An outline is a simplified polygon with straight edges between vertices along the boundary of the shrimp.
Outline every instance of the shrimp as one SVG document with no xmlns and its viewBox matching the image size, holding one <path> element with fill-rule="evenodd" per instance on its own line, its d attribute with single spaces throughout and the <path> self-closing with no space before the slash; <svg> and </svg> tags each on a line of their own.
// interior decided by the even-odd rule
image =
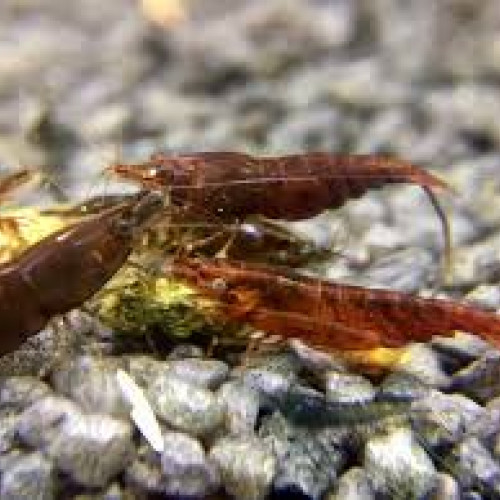
<svg viewBox="0 0 500 500">
<path fill-rule="evenodd" d="M 251 215 L 258 215 L 272 219 L 280 219 L 291 221 L 310 218 L 329 208 L 338 208 L 351 198 L 357 198 L 371 188 L 379 188 L 386 184 L 411 183 L 421 186 L 429 198 L 441 223 L 444 241 L 445 268 L 449 272 L 451 259 L 451 236 L 448 220 L 434 193 L 433 189 L 448 189 L 447 183 L 418 167 L 403 161 L 375 155 L 360 155 L 317 153 L 300 154 L 277 157 L 257 157 L 235 152 L 205 152 L 181 155 L 156 154 L 142 164 L 131 165 L 117 164 L 108 168 L 111 172 L 121 178 L 137 182 L 147 189 L 167 190 L 171 203 L 181 207 L 188 215 L 205 217 L 209 216 L 224 220 L 242 220 Z"/>
<path fill-rule="evenodd" d="M 392 291 L 370 289 L 334 283 L 267 266 L 218 259 L 207 259 L 179 258 L 165 268 L 176 278 L 186 282 L 219 304 L 218 318 L 247 323 L 270 334 L 276 334 L 283 338 L 298 338 L 309 344 L 329 350 L 361 350 L 379 347 L 401 347 L 412 341 L 426 341 L 436 334 L 450 334 L 454 329 L 475 333 L 500 348 L 500 316 L 455 301 L 424 298 Z"/>
<path fill-rule="evenodd" d="M 5 175 L 0 180 L 0 200 L 6 199 L 9 195 L 20 187 L 26 185 L 31 182 L 35 182 L 39 181 L 41 174 L 37 169 L 21 168 Z"/>
<path fill-rule="evenodd" d="M 0 355 L 5 354 L 17 348 L 30 336 L 42 329 L 53 316 L 65 313 L 79 306 L 103 286 L 126 261 L 137 238 L 163 205 L 161 199 L 153 193 L 139 195 L 131 201 L 118 205 L 66 228 L 41 240 L 12 261 L 0 266 Z"/>
</svg>

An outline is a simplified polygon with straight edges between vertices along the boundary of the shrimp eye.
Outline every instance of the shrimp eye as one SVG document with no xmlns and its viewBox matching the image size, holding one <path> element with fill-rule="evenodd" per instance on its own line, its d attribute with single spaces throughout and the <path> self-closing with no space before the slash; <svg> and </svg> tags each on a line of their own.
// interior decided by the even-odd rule
<svg viewBox="0 0 500 500">
<path fill-rule="evenodd" d="M 223 292 L 227 290 L 228 286 L 227 287 L 227 282 L 222 278 L 215 278 L 210 284 L 211 289 L 212 289 L 217 292 Z"/>
</svg>

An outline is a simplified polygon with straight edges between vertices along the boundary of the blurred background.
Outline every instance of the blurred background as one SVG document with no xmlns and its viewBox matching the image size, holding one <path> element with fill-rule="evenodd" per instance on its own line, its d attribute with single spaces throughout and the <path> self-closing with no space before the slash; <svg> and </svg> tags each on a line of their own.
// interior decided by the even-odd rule
<svg viewBox="0 0 500 500">
<path fill-rule="evenodd" d="M 2 0 L 0 7 L 0 160 L 1 166 L 43 165 L 53 170 L 65 189 L 71 190 L 119 156 L 127 160 L 144 159 L 153 151 L 239 150 L 257 153 L 277 153 L 315 150 L 392 153 L 427 166 L 442 168 L 471 157 L 480 162 L 497 162 L 488 156 L 498 151 L 500 139 L 500 10 L 496 0 L 293 0 L 115 0 L 109 3 L 96 0 Z"/>
</svg>

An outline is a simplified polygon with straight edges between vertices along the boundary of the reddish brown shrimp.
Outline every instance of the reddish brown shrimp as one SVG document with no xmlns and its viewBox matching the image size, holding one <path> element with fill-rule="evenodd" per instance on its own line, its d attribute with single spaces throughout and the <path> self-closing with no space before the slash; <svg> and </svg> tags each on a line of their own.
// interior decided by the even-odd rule
<svg viewBox="0 0 500 500">
<path fill-rule="evenodd" d="M 210 216 L 226 220 L 240 220 L 252 215 L 260 215 L 271 219 L 296 220 L 309 218 L 329 208 L 338 208 L 351 198 L 357 198 L 371 188 L 379 188 L 386 184 L 405 183 L 417 184 L 425 190 L 441 222 L 444 239 L 445 257 L 449 266 L 451 251 L 451 237 L 447 219 L 433 192 L 435 188 L 448 189 L 444 182 L 421 168 L 403 161 L 375 155 L 360 155 L 317 153 L 300 154 L 277 157 L 257 157 L 235 152 L 204 152 L 184 155 L 155 154 L 145 163 L 132 165 L 117 164 L 109 167 L 110 171 L 122 178 L 140 183 L 144 188 L 166 190 L 173 204 L 181 207 L 188 215 L 202 217 Z"/>
<path fill-rule="evenodd" d="M 269 266 L 224 260 L 183 258 L 168 265 L 168 271 L 216 301 L 221 318 L 250 324 L 259 329 L 285 338 L 296 337 L 312 345 L 330 350 L 359 350 L 380 347 L 400 347 L 412 341 L 426 341 L 436 334 L 450 334 L 454 329 L 475 333 L 500 348 L 500 316 L 458 302 L 419 297 L 393 291 L 377 290 L 338 284 L 315 278 L 306 277 Z"/>
<path fill-rule="evenodd" d="M 8 353 L 18 347 L 26 338 L 42 329 L 53 316 L 65 313 L 80 305 L 102 287 L 123 264 L 129 255 L 136 237 L 162 205 L 161 199 L 153 194 L 135 196 L 133 201 L 116 206 L 47 237 L 28 249 L 16 259 L 0 267 L 0 354 Z"/>
</svg>

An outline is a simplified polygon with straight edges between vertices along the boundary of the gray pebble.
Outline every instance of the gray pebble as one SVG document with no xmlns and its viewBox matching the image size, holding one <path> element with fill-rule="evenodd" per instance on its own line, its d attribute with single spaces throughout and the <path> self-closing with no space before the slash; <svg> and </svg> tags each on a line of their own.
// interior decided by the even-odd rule
<svg viewBox="0 0 500 500">
<path fill-rule="evenodd" d="M 19 376 L 17 377 L 10 377 L 1 381 L 0 386 L 0 408 L 9 408 L 22 410 L 37 400 L 53 392 L 48 385 L 37 378 L 28 376 Z"/>
<path fill-rule="evenodd" d="M 322 106 L 315 109 L 311 107 L 306 108 L 288 116 L 289 117 L 272 128 L 268 138 L 270 150 L 286 152 L 293 150 L 299 151 L 310 150 L 323 150 L 336 147 L 331 141 L 338 135 L 338 126 L 339 118 L 334 108 Z"/>
<path fill-rule="evenodd" d="M 168 356 L 168 360 L 173 360 L 189 358 L 203 358 L 204 354 L 203 350 L 201 347 L 191 344 L 178 344 L 169 352 Z"/>
<path fill-rule="evenodd" d="M 414 247 L 393 252 L 378 259 L 355 280 L 355 284 L 373 288 L 388 288 L 404 292 L 416 292 L 422 288 L 422 284 L 428 282 L 436 268 L 436 261 L 430 252 L 421 248 Z M 365 244 L 369 245 L 372 254 L 381 253 L 381 249 L 391 249 L 410 244 L 400 230 L 391 227 L 376 233 L 376 225 L 365 236 Z"/>
<path fill-rule="evenodd" d="M 131 356 L 127 356 L 124 360 L 125 369 L 139 386 L 144 387 L 148 387 L 159 375 L 168 371 L 169 367 L 169 362 L 159 361 L 147 355 L 133 355 Z"/>
<path fill-rule="evenodd" d="M 476 491 L 466 491 L 461 495 L 460 500 L 484 500 L 484 496 L 480 493 Z"/>
<path fill-rule="evenodd" d="M 377 398 L 381 400 L 398 401 L 411 401 L 427 396 L 432 389 L 418 378 L 413 375 L 401 372 L 395 372 L 388 374 L 379 387 Z"/>
<path fill-rule="evenodd" d="M 327 401 L 337 403 L 365 403 L 373 400 L 376 392 L 374 387 L 370 381 L 362 376 L 354 374 L 346 374 L 333 371 L 326 373 L 326 397 Z"/>
<path fill-rule="evenodd" d="M 76 404 L 65 398 L 58 396 L 47 396 L 34 403 L 21 414 L 17 427 L 18 434 L 22 441 L 32 447 L 44 449 L 60 435 L 63 426 L 75 416 L 80 416 L 80 409 Z"/>
<path fill-rule="evenodd" d="M 386 74 L 382 74 L 383 69 L 376 57 L 370 57 L 363 59 L 358 59 L 353 62 L 349 62 L 336 69 L 331 78 L 330 82 L 330 87 L 331 99 L 337 102 L 363 109 L 364 108 L 370 108 L 403 102 L 408 98 L 408 93 L 409 89 L 400 81 L 388 79 Z"/>
<path fill-rule="evenodd" d="M 480 284 L 467 294 L 466 299 L 476 305 L 485 309 L 494 310 L 500 308 L 500 288 L 498 285 L 484 284 Z"/>
<path fill-rule="evenodd" d="M 50 460 L 47 460 L 41 453 L 35 452 L 21 457 L 12 463 L 12 465 L 2 472 L 0 484 L 0 498 L 3 500 L 50 500 L 56 498 L 55 492 L 56 487 L 54 467 Z"/>
<path fill-rule="evenodd" d="M 289 392 L 291 386 L 296 378 L 293 373 L 290 377 L 290 375 L 286 375 L 276 372 L 258 368 L 245 371 L 243 375 L 243 383 L 249 387 L 259 392 L 264 397 L 272 399 L 280 398 Z"/>
<path fill-rule="evenodd" d="M 288 343 L 290 348 L 298 359 L 298 361 L 306 370 L 315 374 L 319 377 L 321 377 L 329 370 L 340 372 L 346 371 L 346 366 L 344 361 L 338 356 L 336 354 L 328 353 L 310 346 L 298 339 L 290 339 Z"/>
<path fill-rule="evenodd" d="M 500 433 L 500 397 L 496 397 L 487 404 L 484 408 L 484 412 L 477 417 L 471 424 L 468 432 L 476 436 L 485 443 L 491 443 L 494 436 Z"/>
<path fill-rule="evenodd" d="M 495 436 L 493 443 L 492 453 L 494 457 L 498 460 L 500 459 L 500 433 Z M 492 442 L 485 441 L 486 446 L 487 446 Z"/>
<path fill-rule="evenodd" d="M 135 452 L 132 440 L 132 426 L 128 423 L 103 414 L 72 414 L 61 427 L 60 431 L 48 445 L 45 451 L 54 461 L 57 467 L 71 477 L 73 481 L 81 485 L 91 487 L 105 487 L 111 479 L 123 470 L 133 459 Z"/>
<path fill-rule="evenodd" d="M 9 468 L 14 464 L 21 458 L 25 456 L 25 452 L 17 447 L 13 449 L 0 454 L 0 478 L 2 473 Z"/>
<path fill-rule="evenodd" d="M 298 362 L 297 357 L 293 352 L 286 351 L 278 354 L 257 356 L 253 358 L 251 364 L 248 369 L 262 370 L 268 372 L 270 372 L 291 378 L 299 372 L 302 368 L 301 363 Z"/>
<path fill-rule="evenodd" d="M 305 427 L 295 427 L 279 414 L 274 414 L 263 422 L 259 434 L 275 452 L 278 462 L 277 472 L 274 482 L 274 490 L 283 495 L 297 494 L 309 498 L 319 498 L 331 487 L 346 459 L 346 452 L 341 448 L 345 442 L 346 434 L 342 431 L 331 430 L 327 428 L 318 432 L 311 431 Z"/>
<path fill-rule="evenodd" d="M 491 346 L 479 337 L 468 333 L 458 331 L 451 337 L 436 336 L 431 339 L 431 346 L 439 352 L 450 355 L 464 362 L 469 362 L 487 353 L 486 352 L 491 350 Z"/>
<path fill-rule="evenodd" d="M 123 364 L 116 358 L 81 356 L 73 359 L 68 358 L 52 375 L 52 381 L 55 389 L 78 403 L 84 411 L 92 413 L 104 413 L 120 417 L 129 417 L 129 408 L 123 397 L 117 382 L 116 373 L 117 369 Z"/>
<path fill-rule="evenodd" d="M 437 481 L 436 488 L 431 498 L 433 500 L 463 500 L 461 493 L 461 488 L 459 484 L 456 479 L 452 476 L 448 474 L 444 473 L 438 473 L 437 477 Z"/>
<path fill-rule="evenodd" d="M 454 286 L 465 287 L 470 287 L 475 286 L 479 283 L 491 281 L 494 276 L 500 271 L 500 236 L 497 232 L 492 235 L 473 244 L 459 248 L 454 252 L 453 281 Z"/>
<path fill-rule="evenodd" d="M 475 402 L 460 394 L 444 394 L 434 390 L 426 397 L 416 401 L 412 405 L 412 418 L 414 429 L 430 448 L 450 445 L 463 437 L 469 430 L 473 429 L 476 422 L 484 416 L 485 410 Z"/>
<path fill-rule="evenodd" d="M 20 418 L 20 416 L 16 414 L 6 414 L 4 415 L 0 415 L 0 455 L 8 452 L 13 449 L 16 443 L 16 432 L 17 428 Z"/>
<path fill-rule="evenodd" d="M 246 437 L 228 437 L 217 441 L 210 451 L 209 456 L 217 465 L 220 469 L 222 484 L 227 493 L 241 500 L 258 500 L 266 498 L 276 472 L 277 463 L 275 455 L 267 445 L 257 438 L 248 436 Z"/>
<path fill-rule="evenodd" d="M 404 354 L 394 367 L 394 371 L 399 371 L 413 376 L 420 380 L 425 384 L 430 387 L 441 389 L 449 387 L 450 383 L 450 377 L 444 371 L 438 354 L 426 344 L 414 343 L 407 347 Z"/>
<path fill-rule="evenodd" d="M 481 403 L 485 403 L 491 399 L 500 395 L 500 354 L 496 351 L 488 351 L 482 356 L 467 367 L 455 373 L 452 378 L 451 389 L 458 392 L 462 392 L 472 398 Z"/>
<path fill-rule="evenodd" d="M 368 440 L 365 447 L 364 466 L 374 489 L 381 495 L 404 497 L 417 498 L 423 498 L 435 488 L 437 481 L 436 469 L 426 452 L 417 443 L 408 429 L 400 428 L 392 431 L 386 435 L 374 436 Z"/>
<path fill-rule="evenodd" d="M 22 441 L 42 451 L 53 460 L 57 467 L 71 476 L 74 481 L 85 486 L 105 486 L 108 480 L 122 470 L 133 457 L 132 430 L 131 424 L 103 414 L 82 414 L 75 403 L 60 397 L 48 396 L 36 402 L 21 414 L 16 430 Z"/>
<path fill-rule="evenodd" d="M 373 500 L 375 496 L 366 472 L 362 467 L 352 467 L 340 476 L 334 493 L 328 496 L 326 500 Z"/>
<path fill-rule="evenodd" d="M 133 496 L 133 492 L 123 489 L 117 482 L 113 482 L 102 494 L 102 500 L 130 500 Z"/>
<path fill-rule="evenodd" d="M 458 478 L 463 488 L 470 489 L 477 489 L 495 498 L 500 497 L 500 466 L 488 450 L 481 443 L 476 437 L 468 437 L 453 447 L 447 459 L 447 463 L 451 465 L 454 476 Z"/>
<path fill-rule="evenodd" d="M 174 375 L 190 383 L 196 384 L 211 390 L 218 388 L 228 375 L 229 369 L 228 365 L 222 361 L 214 359 L 205 359 L 190 358 L 175 360 L 169 362 L 169 371 Z"/>
<path fill-rule="evenodd" d="M 155 495 L 160 495 L 164 493 L 164 487 L 163 474 L 161 466 L 161 457 L 157 452 L 153 450 L 148 443 L 139 447 L 137 454 L 134 460 L 125 470 L 124 476 L 126 484 L 131 486 L 133 489 L 146 492 Z"/>
<path fill-rule="evenodd" d="M 232 380 L 223 384 L 220 388 L 217 395 L 219 399 L 226 409 L 225 416 L 225 426 L 229 434 L 235 435 L 248 434 L 253 434 L 256 426 L 260 399 L 258 392 L 252 388 L 238 380 Z"/>
<path fill-rule="evenodd" d="M 156 378 L 148 389 L 148 395 L 155 411 L 160 418 L 177 429 L 198 436 L 204 436 L 210 434 L 223 423 L 224 415 L 224 406 L 211 391 L 197 385 L 190 383 L 170 374 L 167 374 Z"/>
<path fill-rule="evenodd" d="M 164 437 L 164 449 L 161 459 L 161 463 L 166 494 L 177 497 L 201 497 L 217 489 L 219 482 L 218 470 L 212 461 L 208 459 L 199 441 L 182 433 L 172 432 L 167 432 Z"/>
</svg>

